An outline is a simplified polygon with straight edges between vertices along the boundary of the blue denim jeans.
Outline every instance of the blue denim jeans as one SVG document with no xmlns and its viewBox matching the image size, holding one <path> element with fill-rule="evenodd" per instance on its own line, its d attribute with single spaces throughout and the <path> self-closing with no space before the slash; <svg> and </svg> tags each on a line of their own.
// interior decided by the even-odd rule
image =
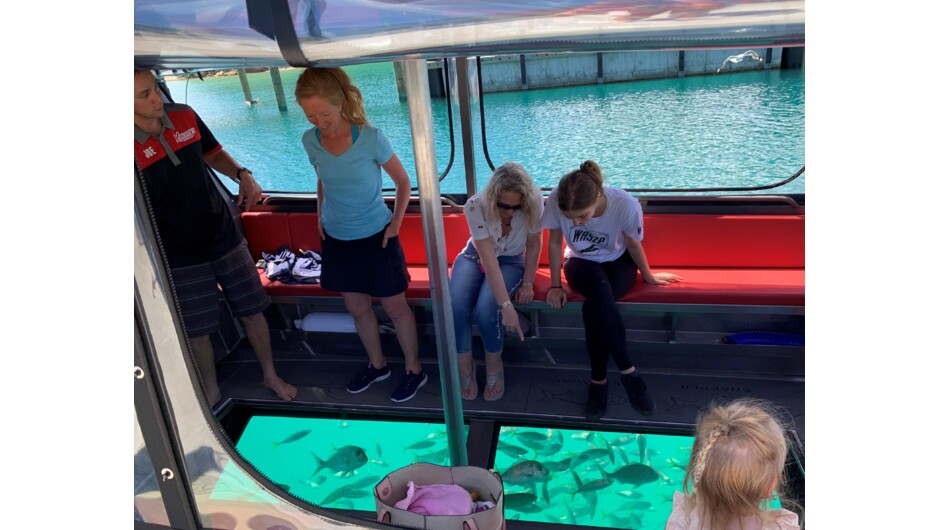
<svg viewBox="0 0 940 530">
<path fill-rule="evenodd" d="M 484 351 L 492 353 L 502 352 L 503 346 L 503 329 L 499 306 L 486 280 L 479 256 L 472 242 L 456 257 L 452 270 L 450 283 L 455 329 L 457 353 L 471 352 L 471 336 L 472 332 L 471 317 L 475 320 L 484 344 Z M 507 291 L 511 297 L 520 284 L 524 272 L 525 262 L 525 253 L 514 256 L 501 256 L 497 258 Z"/>
</svg>

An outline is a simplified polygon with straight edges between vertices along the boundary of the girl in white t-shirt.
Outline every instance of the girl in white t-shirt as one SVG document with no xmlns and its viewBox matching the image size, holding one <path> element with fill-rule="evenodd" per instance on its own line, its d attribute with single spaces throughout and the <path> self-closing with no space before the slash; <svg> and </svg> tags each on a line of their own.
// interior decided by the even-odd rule
<svg viewBox="0 0 940 530">
<path fill-rule="evenodd" d="M 674 492 L 673 510 L 666 524 L 666 530 L 799 530 L 800 522 L 797 514 L 787 509 L 764 509 L 776 491 L 782 490 L 784 468 L 788 450 L 777 407 L 768 402 L 750 398 L 741 398 L 722 405 L 714 405 L 699 416 L 696 427 L 696 434 L 682 492 Z M 785 498 L 780 502 L 790 504 Z"/>
<path fill-rule="evenodd" d="M 582 315 L 591 370 L 591 381 L 584 413 L 588 419 L 596 419 L 606 413 L 608 397 L 607 367 L 610 357 L 614 359 L 631 405 L 640 414 L 651 415 L 656 404 L 627 354 L 625 326 L 616 304 L 634 283 L 638 269 L 646 283 L 663 285 L 682 280 L 680 276 L 666 272 L 654 273 L 650 270 L 641 241 L 643 237 L 643 214 L 638 201 L 622 188 L 604 187 L 601 169 L 594 161 L 588 160 L 581 164 L 580 168 L 565 175 L 547 199 L 541 222 L 542 226 L 550 229 L 549 258 L 551 285 L 546 297 L 547 305 L 561 309 L 567 302 L 567 293 L 561 279 L 563 236 L 566 243 L 564 270 L 568 286 L 583 295 Z"/>
<path fill-rule="evenodd" d="M 483 191 L 469 198 L 463 209 L 471 235 L 466 247 L 455 259 L 450 280 L 462 398 L 469 400 L 475 399 L 478 393 L 471 343 L 471 318 L 475 320 L 483 341 L 485 356 L 486 383 L 483 393 L 484 400 L 495 401 L 503 396 L 505 388 L 501 356 L 503 348 L 503 328 L 523 340 L 518 315 L 512 303 L 527 304 L 533 300 L 533 285 L 542 244 L 542 232 L 539 221 L 543 206 L 541 193 L 521 164 L 506 162 L 497 168 Z"/>
</svg>

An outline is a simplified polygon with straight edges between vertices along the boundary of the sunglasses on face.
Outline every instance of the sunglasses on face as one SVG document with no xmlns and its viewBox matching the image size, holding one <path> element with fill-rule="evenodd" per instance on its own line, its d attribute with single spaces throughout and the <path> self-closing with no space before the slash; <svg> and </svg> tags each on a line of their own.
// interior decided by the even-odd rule
<svg viewBox="0 0 940 530">
<path fill-rule="evenodd" d="M 499 209 L 504 210 L 511 211 L 520 210 L 524 207 L 523 206 L 522 204 L 512 205 L 508 205 L 501 202 L 497 202 L 496 205 Z"/>
</svg>

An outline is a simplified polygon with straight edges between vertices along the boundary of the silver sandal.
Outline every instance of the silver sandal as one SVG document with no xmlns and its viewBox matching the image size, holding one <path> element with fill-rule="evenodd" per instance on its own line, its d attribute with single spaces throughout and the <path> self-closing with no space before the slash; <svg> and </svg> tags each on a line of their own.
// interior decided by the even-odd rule
<svg viewBox="0 0 940 530">
<path fill-rule="evenodd" d="M 477 398 L 479 391 L 478 386 L 476 383 L 476 370 L 475 359 L 472 363 L 472 367 L 470 375 L 466 376 L 460 376 L 460 386 L 462 399 L 470 401 Z M 468 397 L 464 397 L 464 393 L 470 389 L 471 383 L 473 386 L 473 391 L 472 395 Z M 459 376 L 459 369 L 458 374 Z"/>
</svg>

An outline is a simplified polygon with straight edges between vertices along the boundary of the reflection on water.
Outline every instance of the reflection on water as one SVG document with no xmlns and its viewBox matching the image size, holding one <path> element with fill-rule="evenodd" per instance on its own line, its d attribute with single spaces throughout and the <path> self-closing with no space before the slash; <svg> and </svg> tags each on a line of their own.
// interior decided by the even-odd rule
<svg viewBox="0 0 940 530">
<path fill-rule="evenodd" d="M 500 429 L 494 467 L 502 476 L 505 492 L 506 519 L 619 528 L 662 528 L 671 511 L 672 493 L 680 489 L 693 442 L 692 437 L 506 426 Z M 310 503 L 326 507 L 370 511 L 375 510 L 372 489 L 387 473 L 419 461 L 443 465 L 450 464 L 445 428 L 442 424 L 256 416 L 250 420 L 236 447 L 245 458 L 282 489 Z M 212 498 L 224 499 L 225 491 L 216 491 Z M 225 474 L 232 474 L 236 468 L 227 466 Z"/>
</svg>

